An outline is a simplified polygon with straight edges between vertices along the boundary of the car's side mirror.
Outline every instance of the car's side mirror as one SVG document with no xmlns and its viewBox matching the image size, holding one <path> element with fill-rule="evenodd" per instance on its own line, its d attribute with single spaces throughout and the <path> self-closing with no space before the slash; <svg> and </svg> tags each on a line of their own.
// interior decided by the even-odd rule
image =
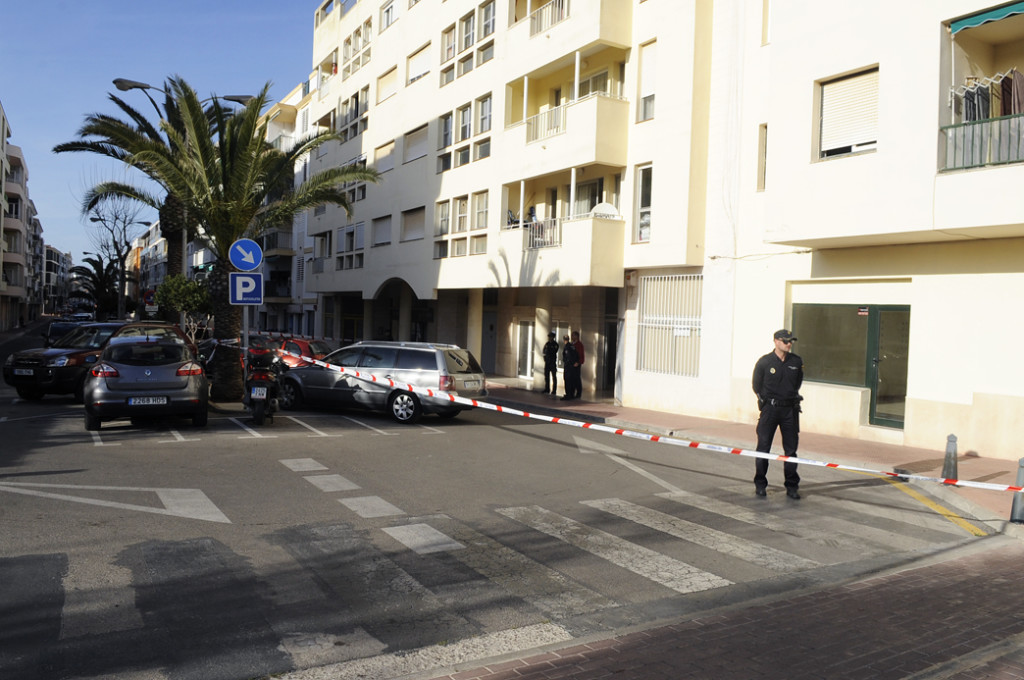
<svg viewBox="0 0 1024 680">
<path fill-rule="evenodd" d="M 96 363 L 99 359 L 99 357 L 95 355 L 90 355 L 86 357 L 85 356 L 84 363 L 88 364 L 92 364 Z"/>
</svg>

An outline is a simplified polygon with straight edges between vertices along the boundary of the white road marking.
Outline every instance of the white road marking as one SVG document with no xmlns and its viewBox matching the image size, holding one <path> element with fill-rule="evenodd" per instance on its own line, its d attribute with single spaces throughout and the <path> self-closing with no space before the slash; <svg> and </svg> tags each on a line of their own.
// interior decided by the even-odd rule
<svg viewBox="0 0 1024 680">
<path fill-rule="evenodd" d="M 298 459 L 283 459 L 279 461 L 293 472 L 303 472 L 327 470 L 328 468 L 311 458 L 302 458 Z"/>
<path fill-rule="evenodd" d="M 170 433 L 176 438 L 173 440 L 158 440 L 158 443 L 169 443 L 188 442 L 192 442 L 201 441 L 201 439 L 195 438 L 191 439 L 187 439 L 182 436 L 175 428 L 170 428 Z"/>
<path fill-rule="evenodd" d="M 203 492 L 197 489 L 165 489 L 145 487 L 125 487 L 53 484 L 10 482 L 1 482 L 0 491 L 106 507 L 117 508 L 224 523 L 231 523 L 229 519 L 215 506 Z M 132 504 L 32 490 L 28 487 L 79 490 L 93 490 L 139 492 L 154 492 L 164 507 L 143 506 Z"/>
<path fill-rule="evenodd" d="M 331 475 L 322 475 L 306 476 L 304 478 L 322 491 L 326 492 L 349 491 L 359 489 L 361 487 L 340 475 L 333 474 Z"/>
<path fill-rule="evenodd" d="M 440 532 L 426 524 L 414 524 L 410 525 L 384 528 L 385 532 L 418 554 L 426 554 L 438 552 L 445 552 L 464 549 L 464 545 Z"/>
<path fill-rule="evenodd" d="M 92 435 L 95 446 L 118 446 L 121 444 L 119 442 L 109 443 L 105 443 L 101 438 L 98 432 L 93 431 L 89 433 Z"/>
<path fill-rule="evenodd" d="M 430 426 L 422 425 L 418 425 L 423 429 L 432 434 L 443 434 L 442 430 Z"/>
<path fill-rule="evenodd" d="M 392 432 L 388 432 L 379 429 L 348 416 L 341 416 L 348 420 L 380 434 L 389 436 L 399 434 Z"/>
<path fill-rule="evenodd" d="M 340 504 L 341 503 L 360 516 L 365 518 L 369 518 L 404 515 L 406 513 L 399 508 L 376 496 L 366 496 L 368 497 L 349 498 L 339 499 Z"/>
<path fill-rule="evenodd" d="M 287 416 L 287 418 L 300 425 L 306 428 L 315 433 L 314 435 L 308 435 L 311 437 L 317 436 L 318 437 L 338 437 L 344 435 L 338 434 L 329 434 L 325 433 L 298 419 L 292 416 Z"/>
<path fill-rule="evenodd" d="M 499 513 L 601 558 L 661 585 L 681 593 L 697 592 L 732 585 L 731 581 L 625 540 L 613 535 L 590 527 L 537 506 L 498 509 Z"/>
<path fill-rule="evenodd" d="M 232 417 L 229 419 L 240 427 L 249 432 L 252 438 L 276 438 L 276 435 L 264 435 L 249 427 L 236 418 Z M 241 436 L 237 438 L 251 438 L 249 437 L 243 437 Z"/>
<path fill-rule="evenodd" d="M 619 499 L 618 498 L 582 501 L 584 505 L 604 511 L 683 540 L 729 555 L 774 571 L 784 572 L 811 569 L 821 566 L 820 563 L 763 545 L 664 513 Z"/>
</svg>

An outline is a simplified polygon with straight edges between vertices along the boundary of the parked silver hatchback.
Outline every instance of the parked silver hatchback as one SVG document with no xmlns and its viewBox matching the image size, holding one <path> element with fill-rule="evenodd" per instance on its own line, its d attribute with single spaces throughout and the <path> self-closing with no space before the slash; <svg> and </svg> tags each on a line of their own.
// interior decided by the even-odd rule
<svg viewBox="0 0 1024 680">
<path fill-rule="evenodd" d="M 185 415 L 191 417 L 194 426 L 201 427 L 208 423 L 208 383 L 203 369 L 190 348 L 184 342 L 163 337 L 134 336 L 113 338 L 88 372 L 84 386 L 85 430 L 99 430 L 103 420 L 124 417 L 129 418 L 171 415 Z"/>
<path fill-rule="evenodd" d="M 385 341 L 363 341 L 336 350 L 320 360 L 331 366 L 351 369 L 379 378 L 380 382 L 360 379 L 335 369 L 315 365 L 291 369 L 280 377 L 279 400 L 284 409 L 298 409 L 303 403 L 387 412 L 398 422 L 414 423 L 424 414 L 434 414 L 449 419 L 469 407 L 441 398 L 434 398 L 402 389 L 403 385 L 446 391 L 460 397 L 475 399 L 486 396 L 485 376 L 481 367 L 470 351 L 451 344 Z M 384 380 L 391 380 L 399 386 L 393 387 Z"/>
</svg>

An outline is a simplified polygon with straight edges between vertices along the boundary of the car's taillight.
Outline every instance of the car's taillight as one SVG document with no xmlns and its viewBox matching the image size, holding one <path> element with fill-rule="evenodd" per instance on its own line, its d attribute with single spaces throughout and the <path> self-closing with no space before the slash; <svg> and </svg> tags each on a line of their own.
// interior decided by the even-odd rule
<svg viewBox="0 0 1024 680">
<path fill-rule="evenodd" d="M 202 366 L 195 362 L 187 362 L 180 367 L 176 372 L 176 376 L 202 375 L 203 371 Z"/>
<path fill-rule="evenodd" d="M 112 378 L 119 377 L 118 371 L 113 367 L 107 364 L 99 364 L 93 368 L 90 372 L 93 377 L 106 378 Z"/>
<path fill-rule="evenodd" d="M 441 375 L 439 379 L 439 389 L 442 391 L 455 391 L 455 380 L 453 376 L 447 375 Z"/>
</svg>

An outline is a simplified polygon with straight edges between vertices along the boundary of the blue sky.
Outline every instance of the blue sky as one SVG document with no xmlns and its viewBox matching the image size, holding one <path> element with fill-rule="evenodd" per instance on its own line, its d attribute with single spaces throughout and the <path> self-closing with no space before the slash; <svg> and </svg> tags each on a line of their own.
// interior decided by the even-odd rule
<svg viewBox="0 0 1024 680">
<path fill-rule="evenodd" d="M 119 77 L 161 86 L 167 76 L 181 75 L 202 95 L 255 94 L 269 80 L 271 100 L 278 101 L 310 74 L 312 60 L 313 15 L 322 0 L 176 0 L 162 3 L 145 0 L 51 0 L 6 2 L 0 49 L 0 98 L 13 132 L 9 142 L 22 148 L 29 174 L 28 190 L 39 214 L 45 243 L 68 253 L 80 264 L 83 251 L 94 250 L 79 208 L 84 188 L 107 179 L 122 179 L 126 176 L 116 164 L 91 154 L 52 154 L 54 145 L 74 139 L 86 113 L 121 113 L 106 96 L 114 92 L 143 112 L 155 113 L 142 91 L 117 92 L 111 81 Z M 147 208 L 139 217 L 147 222 L 157 218 Z"/>
</svg>

